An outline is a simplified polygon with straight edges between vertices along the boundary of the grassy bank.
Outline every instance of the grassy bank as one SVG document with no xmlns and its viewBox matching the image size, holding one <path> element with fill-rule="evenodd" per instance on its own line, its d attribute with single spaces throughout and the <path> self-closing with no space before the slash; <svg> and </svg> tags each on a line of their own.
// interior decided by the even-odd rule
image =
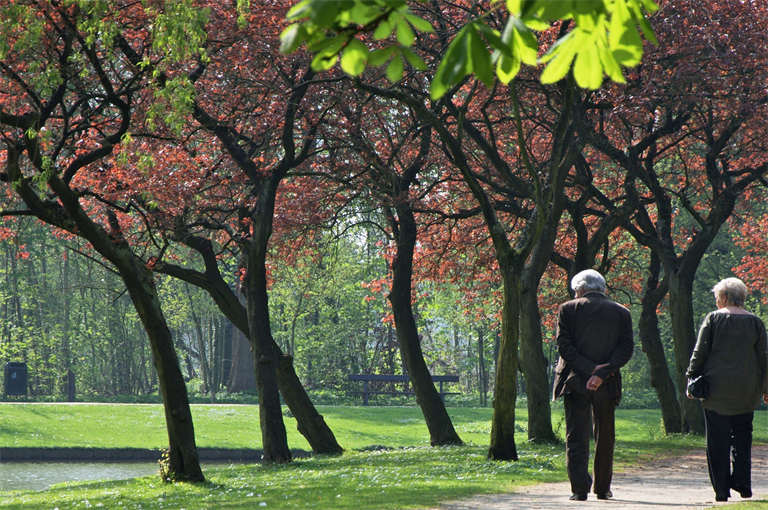
<svg viewBox="0 0 768 510">
<path fill-rule="evenodd" d="M 491 409 L 448 409 L 462 438 L 470 444 L 464 447 L 429 448 L 426 428 L 418 408 L 373 408 L 325 407 L 320 409 L 348 453 L 340 457 L 303 459 L 286 466 L 243 465 L 206 470 L 207 483 L 163 485 L 155 476 L 127 481 L 63 484 L 41 492 L 0 493 L 0 509 L 108 508 L 113 509 L 241 509 L 258 507 L 275 508 L 401 509 L 434 507 L 441 501 L 461 499 L 475 494 L 508 492 L 519 486 L 538 482 L 566 480 L 563 446 L 534 445 L 526 443 L 524 412 L 519 413 L 517 439 L 521 460 L 514 463 L 486 461 Z M 0 446 L 36 446 L 163 447 L 165 434 L 161 406 L 53 405 L 0 404 Z M 658 410 L 620 410 L 617 416 L 617 469 L 703 445 L 703 438 L 690 436 L 663 437 Z M 250 406 L 192 406 L 199 446 L 216 447 L 259 447 L 257 408 Z M 758 412 L 755 421 L 755 441 L 768 443 L 768 412 Z M 295 421 L 285 418 L 291 447 L 308 448 L 295 430 Z M 768 502 L 751 502 L 734 508 L 768 510 Z M 561 427 L 563 417 L 555 412 L 554 424 Z"/>
</svg>

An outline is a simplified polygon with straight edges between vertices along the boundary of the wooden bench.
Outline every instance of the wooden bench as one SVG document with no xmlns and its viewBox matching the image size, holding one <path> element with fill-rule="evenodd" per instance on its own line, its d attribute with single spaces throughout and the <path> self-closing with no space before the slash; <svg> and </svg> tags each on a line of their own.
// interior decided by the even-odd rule
<svg viewBox="0 0 768 510">
<path fill-rule="evenodd" d="M 363 405 L 367 407 L 369 395 L 376 395 L 380 394 L 414 396 L 414 391 L 377 391 L 369 389 L 368 382 L 410 382 L 409 375 L 364 374 L 348 374 L 348 381 L 363 381 L 363 391 L 351 391 L 350 394 L 361 394 L 363 397 Z M 458 395 L 458 392 L 448 392 L 443 390 L 443 383 L 459 383 L 459 375 L 432 375 L 433 382 L 439 383 L 439 389 L 438 391 L 443 402 L 445 395 Z"/>
</svg>

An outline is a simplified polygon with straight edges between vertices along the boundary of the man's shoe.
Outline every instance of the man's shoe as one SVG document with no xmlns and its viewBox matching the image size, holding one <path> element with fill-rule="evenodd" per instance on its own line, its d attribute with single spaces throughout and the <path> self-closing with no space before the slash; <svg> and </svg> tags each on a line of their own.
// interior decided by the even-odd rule
<svg viewBox="0 0 768 510">
<path fill-rule="evenodd" d="M 575 493 L 571 495 L 569 499 L 573 501 L 586 501 L 587 499 L 587 494 L 583 494 Z"/>
<path fill-rule="evenodd" d="M 612 498 L 613 496 L 612 492 L 610 490 L 604 493 L 598 493 L 596 496 L 598 500 L 607 500 Z"/>
<path fill-rule="evenodd" d="M 731 488 L 739 493 L 742 498 L 747 499 L 752 497 L 752 491 L 748 488 L 743 487 L 739 486 L 733 486 Z"/>
</svg>

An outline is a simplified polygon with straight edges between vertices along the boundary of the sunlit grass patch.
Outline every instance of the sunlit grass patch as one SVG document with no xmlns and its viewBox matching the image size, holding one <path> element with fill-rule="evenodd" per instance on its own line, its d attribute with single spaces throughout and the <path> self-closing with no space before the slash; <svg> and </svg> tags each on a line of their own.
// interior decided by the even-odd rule
<svg viewBox="0 0 768 510">
<path fill-rule="evenodd" d="M 521 452 L 521 460 L 517 462 L 494 462 L 486 459 L 487 448 L 475 446 L 458 447 L 417 447 L 349 453 L 341 457 L 320 457 L 298 460 L 291 464 L 270 466 L 252 465 L 233 466 L 206 471 L 207 483 L 166 485 L 151 476 L 126 482 L 108 482 L 58 485 L 45 492 L 23 492 L 1 495 L 0 505 L 2 509 L 75 508 L 170 509 L 254 508 L 259 507 L 275 508 L 402 509 L 435 506 L 439 501 L 460 499 L 474 494 L 507 492 L 518 486 L 537 482 L 562 480 L 565 476 L 562 449 L 558 447 L 534 447 Z"/>
</svg>

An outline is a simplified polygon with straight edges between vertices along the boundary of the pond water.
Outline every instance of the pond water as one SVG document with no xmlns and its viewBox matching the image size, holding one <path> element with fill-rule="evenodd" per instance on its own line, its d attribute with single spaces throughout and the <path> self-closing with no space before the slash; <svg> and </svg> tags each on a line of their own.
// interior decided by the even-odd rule
<svg viewBox="0 0 768 510">
<path fill-rule="evenodd" d="M 158 466 L 156 462 L 108 462 L 104 463 L 94 462 L 5 462 L 0 464 L 0 491 L 27 490 L 41 490 L 58 483 L 74 481 L 103 480 L 117 480 L 151 475 L 158 473 Z"/>
</svg>

